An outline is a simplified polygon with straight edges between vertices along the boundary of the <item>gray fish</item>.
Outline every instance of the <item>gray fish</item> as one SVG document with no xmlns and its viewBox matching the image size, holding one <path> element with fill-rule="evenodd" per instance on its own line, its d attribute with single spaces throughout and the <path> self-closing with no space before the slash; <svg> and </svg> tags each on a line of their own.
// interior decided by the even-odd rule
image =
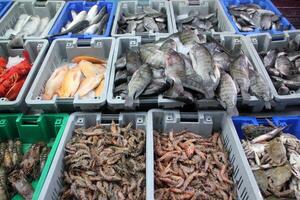
<svg viewBox="0 0 300 200">
<path fill-rule="evenodd" d="M 96 16 L 91 20 L 90 24 L 97 24 L 99 21 L 100 23 L 100 21 L 104 16 L 107 12 L 106 6 L 103 6 Z"/>
<path fill-rule="evenodd" d="M 114 92 L 115 94 L 118 93 L 125 92 L 127 90 L 128 86 L 127 82 L 125 83 L 123 83 L 119 85 L 114 88 Z"/>
<path fill-rule="evenodd" d="M 278 70 L 274 68 L 267 68 L 267 72 L 271 75 L 278 76 L 280 76 L 280 74 Z"/>
<path fill-rule="evenodd" d="M 166 57 L 166 62 L 165 73 L 166 77 L 172 80 L 173 82 L 173 87 L 177 94 L 181 95 L 183 92 L 184 91 L 182 83 L 185 79 L 186 72 L 185 71 L 185 63 L 182 57 L 175 51 L 171 49 L 167 52 Z"/>
<path fill-rule="evenodd" d="M 109 19 L 109 15 L 110 14 L 106 13 L 99 22 L 99 24 L 98 22 L 99 26 L 98 31 L 99 29 L 98 34 L 102 34 L 104 31 L 104 29 Z"/>
<path fill-rule="evenodd" d="M 290 91 L 288 87 L 287 88 L 284 84 L 280 84 L 282 85 L 278 88 L 278 94 L 281 95 L 288 95 Z"/>
<path fill-rule="evenodd" d="M 159 32 L 159 30 L 158 26 L 153 18 L 149 17 L 145 17 L 143 20 L 144 26 L 147 31 Z"/>
<path fill-rule="evenodd" d="M 169 38 L 163 42 L 160 47 L 160 50 L 165 51 L 169 49 L 170 48 L 174 50 L 175 51 L 177 51 L 177 45 L 174 39 L 170 38 Z"/>
<path fill-rule="evenodd" d="M 136 26 L 135 31 L 136 29 L 136 32 L 142 33 L 140 32 L 145 32 L 144 24 L 142 23 L 138 23 Z M 132 29 L 132 31 L 133 31 L 133 30 Z"/>
<path fill-rule="evenodd" d="M 272 16 L 267 14 L 263 15 L 261 17 L 260 27 L 263 29 L 261 30 L 268 30 L 272 28 Z"/>
<path fill-rule="evenodd" d="M 241 93 L 243 100 L 247 101 L 250 100 L 250 95 L 248 92 L 250 87 L 249 70 L 249 62 L 247 57 L 243 54 L 236 59 L 230 67 L 230 73 L 233 79 L 237 85 L 237 87 L 241 92 Z"/>
<path fill-rule="evenodd" d="M 158 95 L 162 93 L 167 90 L 170 86 L 166 81 L 165 79 L 154 79 L 147 87 L 142 94 L 142 96 L 149 96 Z"/>
<path fill-rule="evenodd" d="M 47 36 L 50 37 L 54 37 L 68 34 L 69 33 L 77 33 L 83 30 L 89 26 L 89 21 L 85 20 L 84 20 L 82 21 L 81 21 L 76 24 L 70 28 L 60 33 L 52 35 L 53 36 Z"/>
<path fill-rule="evenodd" d="M 278 70 L 281 75 L 288 76 L 289 74 L 289 72 L 292 67 L 292 65 L 289 59 L 284 55 L 277 54 L 279 55 L 276 60 L 275 64 L 275 68 Z"/>
<path fill-rule="evenodd" d="M 292 62 L 299 58 L 300 58 L 300 52 L 296 51 L 295 52 L 291 52 L 287 54 L 287 58 Z"/>
<path fill-rule="evenodd" d="M 222 106 L 226 109 L 228 114 L 231 116 L 236 116 L 239 114 L 237 108 L 236 109 L 237 97 L 237 89 L 235 84 L 233 80 L 230 75 L 223 71 L 221 73 L 220 83 L 218 89 L 218 96 L 220 99 Z"/>
<path fill-rule="evenodd" d="M 271 49 L 271 50 L 267 52 L 267 54 L 263 59 L 264 66 L 267 68 L 269 67 L 273 67 L 275 64 L 276 59 L 278 51 L 277 53 L 277 50 L 273 49 Z"/>
<path fill-rule="evenodd" d="M 116 70 L 120 69 L 124 69 L 126 66 L 126 62 L 127 64 L 126 60 L 126 56 L 121 56 L 123 57 L 118 58 L 115 64 L 115 66 Z"/>
<path fill-rule="evenodd" d="M 288 87 L 292 89 L 296 89 L 297 90 L 300 86 L 300 81 L 296 81 L 288 80 L 278 77 L 274 76 L 271 76 L 274 80 L 284 84 Z"/>
<path fill-rule="evenodd" d="M 203 86 L 204 90 L 205 88 L 205 94 L 204 92 L 205 97 L 209 99 L 213 97 L 214 95 L 214 91 L 217 87 L 219 83 L 219 79 L 218 70 L 220 70 L 216 67 L 213 67 L 213 61 L 211 56 L 208 50 L 203 45 L 195 44 L 191 49 L 189 54 L 191 59 L 193 68 L 196 72 L 201 78 Z"/>
<path fill-rule="evenodd" d="M 250 89 L 251 93 L 257 97 L 265 102 L 265 108 L 267 109 L 271 109 L 271 102 L 273 98 L 269 88 L 266 83 L 266 81 L 262 79 L 262 78 L 257 71 L 252 71 L 251 69 L 250 78 Z"/>
<path fill-rule="evenodd" d="M 141 58 L 143 62 L 148 64 L 152 67 L 156 68 L 160 68 L 165 66 L 165 55 L 163 51 L 159 50 L 159 47 L 155 45 L 153 46 L 141 46 L 140 48 L 140 52 Z"/>
<path fill-rule="evenodd" d="M 138 22 L 136 21 L 128 21 L 128 25 L 126 31 L 130 33 L 134 31 L 136 31 L 137 26 Z"/>
<path fill-rule="evenodd" d="M 138 70 L 134 72 L 134 73 L 129 83 L 128 84 L 128 94 L 126 98 L 125 99 L 125 106 L 129 108 L 132 108 L 133 104 L 133 100 L 139 97 L 151 82 L 152 80 L 152 71 L 150 67 L 146 64 L 145 64 L 141 66 L 140 66 Z"/>
<path fill-rule="evenodd" d="M 142 65 L 139 54 L 136 52 L 132 50 L 128 49 L 126 55 L 126 68 L 129 74 L 130 75 L 131 75 Z"/>
<path fill-rule="evenodd" d="M 229 71 L 229 68 L 231 61 L 228 55 L 224 52 L 215 52 L 213 55 L 213 60 L 214 66 L 218 67 L 221 71 L 221 69 L 227 71 Z"/>
<path fill-rule="evenodd" d="M 163 95 L 164 97 L 173 99 L 184 102 L 188 104 L 193 103 L 194 101 L 193 95 L 189 92 L 184 90 L 182 94 L 178 94 L 176 89 L 173 87 L 169 88 Z"/>
<path fill-rule="evenodd" d="M 115 78 L 115 82 L 114 80 L 115 85 L 119 85 L 119 84 L 127 81 L 128 74 L 127 70 L 118 70 L 116 73 Z"/>
<path fill-rule="evenodd" d="M 299 58 L 295 60 L 295 67 L 297 70 L 299 74 L 300 72 L 300 58 Z"/>
</svg>

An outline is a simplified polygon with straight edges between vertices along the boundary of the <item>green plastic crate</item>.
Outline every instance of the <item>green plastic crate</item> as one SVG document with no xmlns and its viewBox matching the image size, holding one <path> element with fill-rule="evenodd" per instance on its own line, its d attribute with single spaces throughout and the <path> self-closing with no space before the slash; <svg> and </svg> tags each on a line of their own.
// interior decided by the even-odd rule
<svg viewBox="0 0 300 200">
<path fill-rule="evenodd" d="M 55 154 L 65 128 L 68 118 L 68 114 L 50 114 L 34 115 L 12 114 L 0 114 L 0 141 L 5 141 L 9 139 L 13 139 L 20 138 L 23 145 L 23 152 L 27 152 L 32 144 L 41 141 L 46 142 L 49 147 L 51 147 L 51 151 L 49 152 L 48 157 L 46 161 L 45 166 L 39 178 L 31 183 L 34 189 L 33 200 L 38 199 L 40 193 Z M 11 200 L 19 200 L 23 199 L 20 195 L 16 194 Z"/>
</svg>

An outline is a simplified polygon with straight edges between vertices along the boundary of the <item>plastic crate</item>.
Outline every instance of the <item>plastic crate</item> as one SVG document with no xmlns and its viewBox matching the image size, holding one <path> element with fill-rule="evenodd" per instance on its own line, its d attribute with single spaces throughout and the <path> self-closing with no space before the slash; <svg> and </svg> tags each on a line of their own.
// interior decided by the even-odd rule
<svg viewBox="0 0 300 200">
<path fill-rule="evenodd" d="M 3 0 L 1 1 L 0 2 L 0 18 L 4 17 L 3 16 L 11 6 L 13 3 L 13 1 L 9 0 Z"/>
<path fill-rule="evenodd" d="M 7 100 L 9 99 L 4 98 L 0 98 L 0 111 L 25 111 L 26 109 L 25 98 L 27 93 L 30 88 L 32 83 L 39 68 L 42 63 L 43 58 L 46 53 L 48 46 L 48 41 L 46 40 L 27 40 L 24 45 L 24 49 L 16 49 L 8 47 L 9 40 L 2 40 L 4 41 L 0 41 L 0 56 L 4 56 L 6 57 L 13 56 L 22 55 L 23 50 L 27 50 L 29 53 L 31 59 L 32 65 L 31 69 L 27 76 L 25 81 L 16 99 L 12 101 Z"/>
<path fill-rule="evenodd" d="M 38 199 L 38 198 L 52 162 L 59 144 L 68 119 L 68 114 L 51 114 L 33 115 L 11 114 L 0 114 L 0 140 L 5 141 L 9 139 L 14 139 L 19 138 L 22 143 L 22 148 L 24 152 L 28 151 L 32 143 L 36 143 L 42 141 L 46 142 L 48 147 L 51 147 L 51 150 L 48 155 L 45 165 L 41 174 L 39 178 L 31 183 L 34 189 L 33 199 Z M 21 196 L 17 194 L 11 199 L 23 199 Z"/>
<path fill-rule="evenodd" d="M 167 36 L 173 33 L 174 33 L 171 16 L 170 9 L 169 1 L 161 0 L 137 0 L 135 1 L 120 1 L 118 4 L 116 13 L 111 34 L 113 37 L 128 36 L 135 36 L 150 37 L 163 36 Z M 118 34 L 118 21 L 120 20 L 122 12 L 123 13 L 127 13 L 125 12 L 133 13 L 137 13 L 142 12 L 142 8 L 146 5 L 148 5 L 152 8 L 159 11 L 163 8 L 166 10 L 167 20 L 167 28 L 168 32 L 166 33 L 155 33 L 151 32 L 139 33 L 135 32 L 123 34 Z"/>
<path fill-rule="evenodd" d="M 288 31 L 284 32 L 284 36 L 283 39 L 279 40 L 277 38 L 273 38 L 270 34 L 266 33 L 264 33 L 246 36 L 248 37 L 246 38 L 251 40 L 253 45 L 249 45 L 253 50 L 253 54 L 256 58 L 256 64 L 261 73 L 264 77 L 267 82 L 267 83 L 270 88 L 276 102 L 276 105 L 275 110 L 280 111 L 284 110 L 287 106 L 298 105 L 300 105 L 300 94 L 298 93 L 286 95 L 279 95 L 277 92 L 276 88 L 275 88 L 271 79 L 263 63 L 263 62 L 258 54 L 258 52 L 263 51 L 267 51 L 271 49 L 283 49 L 288 47 L 288 44 L 289 40 L 293 39 L 298 34 L 300 34 L 300 30 L 295 30 L 293 31 Z"/>
<path fill-rule="evenodd" d="M 48 24 L 44 32 L 39 37 L 35 36 L 26 36 L 25 39 L 41 39 L 45 38 L 53 25 L 64 6 L 65 2 L 61 1 L 49 1 L 44 4 L 44 6 L 37 5 L 35 1 L 28 1 L 25 0 L 21 1 L 16 1 L 5 15 L 1 18 L 0 23 L 1 24 L 0 29 L 0 40 L 10 39 L 9 38 L 4 36 L 5 33 L 8 29 L 13 28 L 21 14 L 36 15 L 40 16 L 41 17 L 48 17 L 51 19 Z"/>
<path fill-rule="evenodd" d="M 242 153 L 242 147 L 239 141 L 237 134 L 234 134 L 234 126 L 230 118 L 226 114 L 225 112 L 219 111 L 206 111 L 195 113 L 181 113 L 178 111 L 170 111 L 153 109 L 148 112 L 147 135 L 147 153 L 146 157 L 147 161 L 147 182 L 147 186 L 151 187 L 147 189 L 147 199 L 154 199 L 154 165 L 153 132 L 155 130 L 159 132 L 164 132 L 175 131 L 173 132 L 188 130 L 206 137 L 211 135 L 213 131 L 221 131 L 221 136 L 224 146 L 229 154 L 229 160 L 233 168 L 233 179 L 237 189 L 238 199 L 243 200 L 257 200 L 261 198 L 261 194 L 257 193 L 258 187 L 256 184 L 252 184 L 255 180 L 253 176 L 248 176 L 252 173 L 250 169 L 244 167 L 247 163 L 247 159 Z"/>
<path fill-rule="evenodd" d="M 152 42 L 159 39 L 164 37 L 156 37 L 156 39 L 150 40 L 146 40 L 140 37 L 136 36 L 137 37 L 125 37 L 117 38 L 114 52 L 114 56 L 112 62 L 112 68 L 111 70 L 109 87 L 107 97 L 108 107 L 113 110 L 125 110 L 125 99 L 120 96 L 114 96 L 113 92 L 114 86 L 114 81 L 116 72 L 115 65 L 116 60 L 125 52 L 127 48 L 135 47 L 146 42 Z M 225 45 L 226 48 L 231 50 L 234 52 L 238 51 L 240 47 L 245 54 L 250 60 L 253 64 L 255 68 L 257 68 L 254 56 L 252 50 L 249 46 L 250 42 L 243 36 L 231 34 L 224 34 L 216 33 L 211 35 L 216 39 L 220 39 L 221 44 Z M 185 104 L 182 102 L 167 98 L 164 98 L 162 94 L 158 96 L 148 97 L 141 97 L 134 100 L 133 107 L 142 109 L 149 108 L 179 108 L 184 106 Z M 255 97 L 256 96 L 251 96 L 251 98 L 249 101 L 242 103 L 241 97 L 238 98 L 238 107 L 245 107 L 249 108 L 253 112 L 257 112 L 263 110 L 264 106 L 264 102 Z M 210 100 L 206 99 L 202 99 L 196 101 L 197 108 L 202 110 L 207 109 L 222 109 L 222 107 L 218 101 L 214 99 Z"/>
<path fill-rule="evenodd" d="M 264 9 L 266 9 L 272 11 L 277 15 L 281 17 L 280 21 L 282 24 L 284 28 L 284 29 L 293 30 L 295 29 L 293 25 L 287 20 L 270 0 L 220 0 L 221 3 L 223 7 L 228 18 L 232 24 L 235 29 L 237 34 L 239 34 L 248 35 L 257 33 L 268 32 L 273 35 L 273 34 L 277 35 L 276 34 L 282 35 L 283 33 L 283 31 L 277 31 L 277 30 L 272 28 L 272 29 L 267 31 L 263 31 L 258 28 L 257 28 L 252 32 L 243 32 L 239 31 L 239 30 L 235 24 L 231 15 L 230 15 L 228 7 L 231 5 L 249 4 L 254 3 L 259 5 Z"/>
<path fill-rule="evenodd" d="M 39 199 L 42 200 L 54 199 L 58 199 L 58 198 L 63 187 L 63 182 L 62 178 L 64 165 L 64 157 L 65 153 L 64 148 L 67 143 L 71 138 L 73 134 L 74 129 L 82 127 L 86 128 L 97 125 L 102 124 L 100 125 L 110 126 L 111 122 L 113 121 L 121 126 L 124 126 L 131 122 L 133 123 L 133 127 L 136 128 L 142 129 L 146 131 L 147 121 L 147 113 L 128 113 L 112 114 L 90 113 L 73 113 L 69 118 L 69 119 L 57 150 L 57 152 L 54 158 L 47 177 L 40 196 Z M 146 161 L 146 174 L 148 173 L 148 161 Z M 150 188 L 147 181 L 146 191 Z M 146 140 L 148 140 L 149 136 L 146 132 Z M 146 145 L 146 153 L 149 151 Z M 146 175 L 146 180 L 149 176 Z"/>
<path fill-rule="evenodd" d="M 109 37 L 113 22 L 115 12 L 116 8 L 116 2 L 104 1 L 91 2 L 85 1 L 70 1 L 65 4 L 64 8 L 61 13 L 56 22 L 49 33 L 50 36 L 56 34 L 60 33 L 62 27 L 64 27 L 66 23 L 72 19 L 71 12 L 72 9 L 78 13 L 83 10 L 88 11 L 92 6 L 97 5 L 99 9 L 99 11 L 102 7 L 106 7 L 107 11 L 109 14 L 109 19 L 106 26 L 104 33 L 102 35 L 92 34 L 76 34 L 68 33 L 67 35 L 57 36 L 53 38 L 73 38 L 86 39 L 90 39 L 94 37 L 104 36 L 105 37 Z"/>
<path fill-rule="evenodd" d="M 205 0 L 199 1 L 199 5 L 190 5 L 189 1 L 187 0 L 174 0 L 170 2 L 170 7 L 173 25 L 174 32 L 178 32 L 177 26 L 176 19 L 178 15 L 186 14 L 193 10 L 198 11 L 203 15 L 207 15 L 211 13 L 215 13 L 217 14 L 218 22 L 218 29 L 216 30 L 212 30 L 213 33 L 220 32 L 224 32 L 235 33 L 235 29 L 227 17 L 223 8 L 218 0 Z"/>
<path fill-rule="evenodd" d="M 300 134 L 300 116 L 275 116 L 268 118 L 271 122 L 273 122 L 275 126 L 283 126 L 290 125 L 283 131 L 289 133 L 296 136 L 299 140 Z M 250 124 L 257 125 L 268 125 L 268 121 L 264 118 L 260 118 L 243 116 L 238 116 L 240 117 L 233 117 L 232 120 L 235 127 L 234 133 L 236 136 L 237 134 L 240 139 L 244 139 L 245 138 L 242 131 L 241 127 L 244 125 Z M 256 190 L 256 194 L 261 197 L 255 199 L 259 200 L 263 200 L 262 195 L 260 191 L 256 181 L 252 182 L 252 184 L 253 188 L 257 188 Z M 245 168 L 246 169 L 251 171 L 249 175 L 251 178 L 255 180 L 255 179 L 254 175 L 251 170 L 250 166 L 247 161 L 244 166 Z M 243 150 L 241 152 L 243 158 L 247 159 L 245 154 Z"/>
<path fill-rule="evenodd" d="M 114 38 L 94 38 L 91 40 L 79 40 L 76 38 L 71 38 L 67 39 L 58 39 L 54 41 L 50 47 L 48 52 L 31 88 L 27 95 L 26 100 L 27 105 L 35 109 L 41 109 L 50 112 L 58 112 L 65 111 L 67 112 L 77 110 L 93 110 L 98 109 L 104 106 L 106 102 L 107 97 L 106 96 L 108 88 L 109 78 L 111 67 L 112 54 L 114 49 Z M 44 91 L 45 86 L 48 79 L 56 68 L 61 67 L 65 62 L 70 62 L 72 58 L 81 55 L 87 55 L 107 59 L 107 62 L 105 76 L 105 87 L 103 93 L 101 97 L 96 97 L 93 99 L 80 99 L 78 95 L 73 98 L 61 98 L 54 96 L 52 100 L 42 100 L 41 96 Z"/>
</svg>

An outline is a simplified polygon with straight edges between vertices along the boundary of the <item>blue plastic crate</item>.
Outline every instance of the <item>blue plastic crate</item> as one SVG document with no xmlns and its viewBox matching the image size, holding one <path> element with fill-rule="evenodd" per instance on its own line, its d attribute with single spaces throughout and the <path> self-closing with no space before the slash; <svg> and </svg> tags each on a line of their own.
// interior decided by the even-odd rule
<svg viewBox="0 0 300 200">
<path fill-rule="evenodd" d="M 284 25 L 283 26 L 284 29 L 293 30 L 295 29 L 293 25 L 284 17 L 283 17 L 281 13 L 273 3 L 269 0 L 220 0 L 221 3 L 224 8 L 225 11 L 227 16 L 234 27 L 236 31 L 237 35 L 238 34 L 248 35 L 257 33 L 268 32 L 273 35 L 282 34 L 283 34 L 283 31 L 280 31 L 273 29 L 265 31 L 259 29 L 261 28 L 256 28 L 255 31 L 251 32 L 243 32 L 239 31 L 239 30 L 235 24 L 231 15 L 230 15 L 228 7 L 231 5 L 235 5 L 246 4 L 254 3 L 259 5 L 264 9 L 270 10 L 274 12 L 277 15 L 281 17 L 281 18 L 280 22 Z"/>
<path fill-rule="evenodd" d="M 289 125 L 283 132 L 289 133 L 295 135 L 299 140 L 300 138 L 300 116 L 274 116 L 272 117 L 267 119 L 274 123 L 275 126 L 285 126 Z M 243 116 L 239 116 L 237 117 L 233 117 L 232 119 L 236 130 L 240 139 L 244 139 L 245 138 L 242 131 L 241 127 L 244 125 L 250 124 L 259 125 L 268 125 L 268 123 L 266 119 L 266 118 L 247 117 Z"/>
<path fill-rule="evenodd" d="M 10 7 L 13 3 L 13 1 L 9 0 L 1 0 L 0 3 L 0 18 L 4 16 L 6 12 Z"/>
<path fill-rule="evenodd" d="M 87 11 L 93 6 L 97 4 L 99 9 L 99 10 L 103 7 L 105 6 L 109 15 L 109 19 L 106 26 L 104 34 L 100 35 L 94 34 L 86 35 L 88 34 L 75 34 L 69 33 L 65 35 L 61 36 L 57 36 L 51 39 L 60 38 L 73 38 L 86 39 L 90 39 L 94 37 L 106 37 L 110 36 L 110 34 L 114 18 L 114 16 L 116 9 L 116 3 L 112 1 L 99 1 L 95 2 L 79 1 L 70 1 L 65 4 L 65 5 L 60 15 L 49 33 L 50 36 L 56 34 L 60 33 L 62 27 L 64 27 L 66 23 L 72 19 L 71 12 L 71 10 L 73 10 L 77 12 L 77 13 L 84 10 Z"/>
</svg>

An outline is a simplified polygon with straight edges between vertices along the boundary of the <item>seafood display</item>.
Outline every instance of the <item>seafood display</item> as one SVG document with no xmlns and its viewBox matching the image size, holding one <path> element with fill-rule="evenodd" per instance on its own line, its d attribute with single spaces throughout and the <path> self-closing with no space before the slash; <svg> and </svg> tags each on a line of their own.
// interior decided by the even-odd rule
<svg viewBox="0 0 300 200">
<path fill-rule="evenodd" d="M 266 109 L 271 109 L 272 96 L 263 79 L 253 66 L 251 62 L 245 54 L 241 51 L 236 54 L 231 53 L 214 38 L 199 34 L 192 30 L 176 33 L 164 39 L 151 43 L 146 43 L 142 44 L 137 47 L 132 47 L 119 56 L 115 64 L 114 88 L 113 92 L 115 96 L 125 99 L 125 107 L 132 108 L 133 104 L 133 100 L 139 97 L 150 97 L 157 96 L 161 94 L 165 97 L 185 102 L 187 104 L 192 103 L 196 104 L 198 99 L 212 99 L 217 98 L 230 115 L 237 115 L 238 113 L 236 106 L 238 94 L 241 94 L 243 101 L 250 101 L 250 94 L 265 102 Z"/>
<path fill-rule="evenodd" d="M 40 175 L 42 171 L 46 161 L 50 149 L 45 143 L 40 143 L 32 144 L 27 152 L 23 156 L 22 149 L 22 143 L 18 140 L 14 141 L 10 139 L 8 142 L 4 142 L 0 143 L 0 158 L 1 162 L 0 169 L 0 193 L 1 199 L 7 200 L 12 198 L 16 193 L 22 196 L 26 200 L 31 200 L 33 195 L 34 191 L 33 187 L 31 185 L 31 181 L 36 180 Z"/>
<path fill-rule="evenodd" d="M 64 35 L 69 33 L 78 34 L 95 34 L 102 35 L 105 30 L 107 23 L 109 19 L 109 12 L 108 14 L 107 9 L 105 6 L 100 9 L 98 5 L 94 5 L 87 11 L 84 10 L 78 13 L 75 12 L 77 11 L 71 10 L 72 21 L 70 21 L 66 22 L 65 26 L 61 28 L 61 32 L 53 36 L 55 36 Z"/>
<path fill-rule="evenodd" d="M 221 140 L 219 133 L 214 133 L 210 138 L 206 138 L 191 132 L 184 131 L 176 133 L 171 131 L 172 132 L 160 134 L 158 132 L 154 132 L 154 156 L 155 162 L 154 166 L 155 180 L 155 199 L 159 200 L 160 199 L 237 199 L 236 189 L 232 178 L 233 172 L 228 159 L 228 155 Z"/>
<path fill-rule="evenodd" d="M 284 30 L 289 29 L 289 27 L 285 27 L 281 22 L 281 16 L 276 15 L 273 11 L 265 9 L 263 9 L 260 5 L 253 3 L 251 4 L 230 5 L 228 9 L 231 16 L 237 28 L 242 32 L 252 32 L 256 30 L 257 29 L 264 31 L 271 30 L 271 29 L 283 31 Z"/>
<path fill-rule="evenodd" d="M 242 140 L 242 145 L 251 168 L 253 172 L 260 190 L 265 198 L 293 199 L 300 199 L 300 191 L 299 187 L 300 179 L 300 140 L 293 135 L 284 131 L 287 126 L 280 127 L 276 127 L 271 121 L 267 120 L 269 124 L 265 125 L 255 125 L 247 124 L 242 126 L 242 131 L 246 138 L 245 140 Z"/>
<path fill-rule="evenodd" d="M 151 32 L 167 33 L 168 31 L 167 21 L 167 17 L 165 8 L 161 8 L 159 11 L 150 7 L 144 7 L 142 11 L 138 13 L 122 13 L 120 18 L 118 21 L 118 28 L 117 33 L 120 34 L 132 33 L 133 31 L 138 33 Z"/>
<path fill-rule="evenodd" d="M 141 129 L 134 129 L 131 123 L 124 127 L 121 127 L 112 122 L 110 126 L 106 126 L 98 125 L 87 128 L 79 128 L 75 129 L 72 137 L 65 146 L 63 182 L 64 187 L 59 199 L 145 199 L 146 193 L 146 166 L 145 149 L 146 138 L 145 131 Z"/>
<path fill-rule="evenodd" d="M 38 37 L 44 34 L 45 31 L 48 30 L 47 27 L 50 22 L 50 21 L 49 17 L 41 17 L 37 15 L 35 15 L 21 14 L 18 19 L 14 25 L 14 27 L 9 29 L 5 32 L 4 36 L 8 38 L 15 37 L 20 38 L 29 37 L 31 36 Z"/>
<path fill-rule="evenodd" d="M 27 76 L 31 69 L 32 65 L 30 59 L 29 53 L 27 51 L 23 51 L 23 57 L 18 56 L 6 58 L 1 56 L 0 59 L 0 98 L 5 98 L 11 101 L 15 100 L 17 97 L 25 81 Z"/>
<path fill-rule="evenodd" d="M 188 30 L 192 29 L 193 30 L 197 29 L 198 31 L 203 32 L 211 30 L 211 29 L 216 30 L 217 30 L 218 26 L 217 12 L 208 14 L 206 15 L 201 14 L 199 10 L 191 10 L 189 13 L 185 14 L 178 15 L 176 18 L 176 23 L 178 31 Z"/>
<path fill-rule="evenodd" d="M 289 45 L 287 50 L 272 49 L 267 52 L 261 52 L 259 53 L 266 69 L 279 95 L 287 95 L 296 93 L 300 93 L 300 34 L 293 39 L 289 41 Z"/>
<path fill-rule="evenodd" d="M 89 56 L 77 56 L 72 59 L 72 63 L 68 63 L 64 64 L 56 69 L 54 71 L 47 81 L 45 87 L 42 97 L 43 100 L 50 100 L 56 95 L 61 98 L 72 98 L 77 95 L 81 98 L 92 98 L 97 97 L 102 95 L 104 88 L 105 81 L 106 61 L 102 59 Z"/>
</svg>

